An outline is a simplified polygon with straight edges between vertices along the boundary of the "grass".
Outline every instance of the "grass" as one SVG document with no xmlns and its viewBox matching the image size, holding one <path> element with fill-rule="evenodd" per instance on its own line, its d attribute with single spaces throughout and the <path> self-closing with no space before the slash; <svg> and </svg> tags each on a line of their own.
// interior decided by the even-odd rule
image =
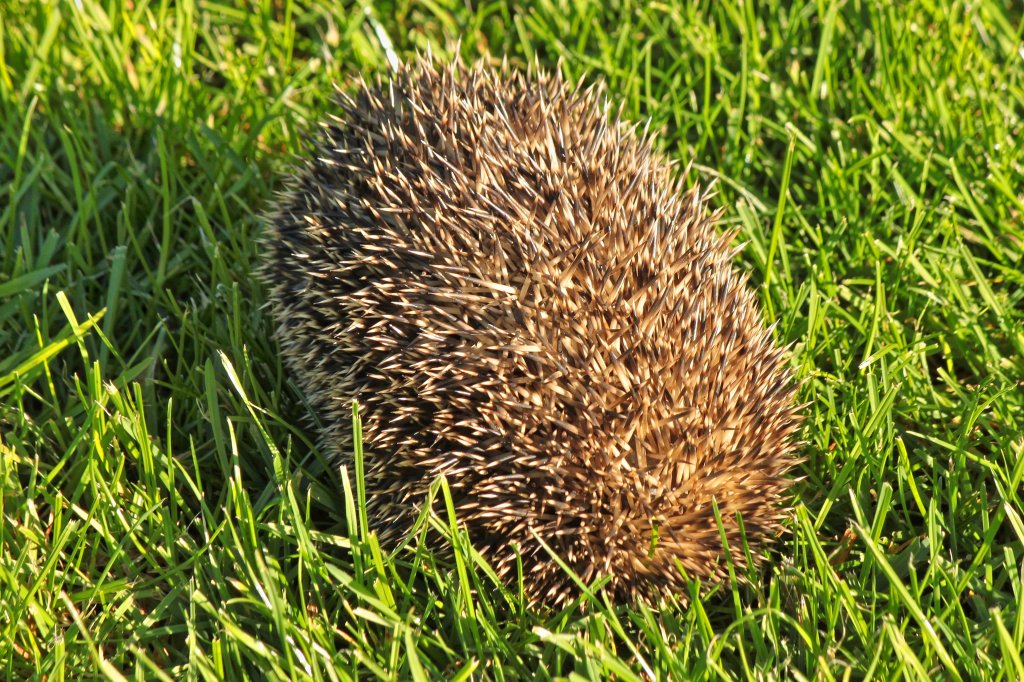
<svg viewBox="0 0 1024 682">
<path fill-rule="evenodd" d="M 7 679 L 353 679 L 547 679 L 1024 679 L 1024 144 L 1024 24 L 1019 6 L 994 0 L 796 2 L 539 0 L 533 3 L 269 1 L 250 5 L 219 0 L 0 0 L 0 675 Z M 338 472 L 322 460 L 302 419 L 309 411 L 283 371 L 253 272 L 258 211 L 271 199 L 280 173 L 329 104 L 330 83 L 387 69 L 386 41 L 403 57 L 427 46 L 448 56 L 460 38 L 464 57 L 507 54 L 519 65 L 535 58 L 574 77 L 603 78 L 629 118 L 650 119 L 667 154 L 694 163 L 691 180 L 716 178 L 726 221 L 749 241 L 737 265 L 751 275 L 781 342 L 790 342 L 809 408 L 793 529 L 754 586 L 724 589 L 687 607 L 672 602 L 658 613 L 606 604 L 599 594 L 556 614 L 530 611 L 514 587 L 501 588 L 445 514 L 420 521 L 447 530 L 455 560 L 434 557 L 414 536 L 407 552 L 384 553 L 358 521 L 362 491 L 355 471 Z"/>
</svg>

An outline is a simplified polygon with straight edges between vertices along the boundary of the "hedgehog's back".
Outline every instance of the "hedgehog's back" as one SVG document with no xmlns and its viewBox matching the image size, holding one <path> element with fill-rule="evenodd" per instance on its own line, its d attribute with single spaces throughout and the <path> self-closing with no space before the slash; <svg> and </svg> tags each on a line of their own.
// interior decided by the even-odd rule
<svg viewBox="0 0 1024 682">
<path fill-rule="evenodd" d="M 513 540 L 527 559 L 528 588 L 534 597 L 558 601 L 570 583 L 534 538 L 543 537 L 586 579 L 612 572 L 611 590 L 647 598 L 683 585 L 676 561 L 696 576 L 722 575 L 721 546 L 710 503 L 716 499 L 731 542 L 739 541 L 735 512 L 742 512 L 747 530 L 769 536 L 778 528 L 785 473 L 792 464 L 790 437 L 796 427 L 789 373 L 761 322 L 754 298 L 731 268 L 729 239 L 717 235 L 701 194 L 681 191 L 665 159 L 632 129 L 610 118 L 597 93 L 570 88 L 559 78 L 420 64 L 400 72 L 390 86 L 361 87 L 323 131 L 315 157 L 301 170 L 269 221 L 266 278 L 285 358 L 325 424 L 324 447 L 347 458 L 350 400 L 363 404 L 371 515 L 386 541 L 406 530 L 435 476 L 447 475 L 461 520 L 503 576 L 514 570 Z"/>
</svg>

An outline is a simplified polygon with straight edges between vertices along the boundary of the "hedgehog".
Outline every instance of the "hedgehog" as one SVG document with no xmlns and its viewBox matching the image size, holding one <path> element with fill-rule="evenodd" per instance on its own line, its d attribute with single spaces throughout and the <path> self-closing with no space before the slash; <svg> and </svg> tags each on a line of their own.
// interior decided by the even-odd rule
<svg viewBox="0 0 1024 682">
<path fill-rule="evenodd" d="M 686 186 L 685 175 L 655 147 L 654 136 L 614 111 L 602 86 L 572 84 L 556 71 L 449 63 L 419 56 L 386 79 L 336 92 L 335 109 L 315 136 L 313 153 L 295 169 L 265 220 L 261 269 L 284 363 L 319 418 L 321 447 L 343 462 L 352 460 L 352 400 L 362 410 L 368 523 L 386 547 L 396 547 L 408 533 L 438 476 L 446 477 L 459 525 L 507 585 L 519 579 L 530 603 L 565 604 L 580 592 L 556 556 L 587 584 L 600 579 L 611 598 L 654 604 L 673 595 L 685 602 L 690 578 L 710 586 L 728 581 L 728 559 L 741 574 L 785 528 L 800 419 L 786 349 L 775 344 L 746 279 L 733 269 L 735 232 L 716 228 L 723 211 L 709 208 L 709 190 Z"/>
</svg>

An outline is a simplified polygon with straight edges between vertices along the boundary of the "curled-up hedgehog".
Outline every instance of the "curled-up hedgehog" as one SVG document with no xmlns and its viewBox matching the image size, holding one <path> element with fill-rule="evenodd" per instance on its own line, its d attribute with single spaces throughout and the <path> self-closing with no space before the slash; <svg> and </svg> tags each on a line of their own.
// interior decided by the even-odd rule
<svg viewBox="0 0 1024 682">
<path fill-rule="evenodd" d="M 337 113 L 322 126 L 313 155 L 298 168 L 267 221 L 262 269 L 286 365 L 322 420 L 322 447 L 340 459 L 351 459 L 351 400 L 363 406 L 368 516 L 381 541 L 394 547 L 415 520 L 436 477 L 446 476 L 459 520 L 501 577 L 512 582 L 521 556 L 526 592 L 532 600 L 556 605 L 573 597 L 573 583 L 540 542 L 549 545 L 585 582 L 606 575 L 612 598 L 657 602 L 662 595 L 687 593 L 684 573 L 711 583 L 726 580 L 727 566 L 713 504 L 717 504 L 734 565 L 746 567 L 740 526 L 756 560 L 784 522 L 799 418 L 785 355 L 764 326 L 755 297 L 732 267 L 732 234 L 719 234 L 704 192 L 686 187 L 646 134 L 610 115 L 605 96 L 552 75 L 456 64 L 442 68 L 422 59 L 400 68 L 389 81 L 337 96 Z"/>
</svg>

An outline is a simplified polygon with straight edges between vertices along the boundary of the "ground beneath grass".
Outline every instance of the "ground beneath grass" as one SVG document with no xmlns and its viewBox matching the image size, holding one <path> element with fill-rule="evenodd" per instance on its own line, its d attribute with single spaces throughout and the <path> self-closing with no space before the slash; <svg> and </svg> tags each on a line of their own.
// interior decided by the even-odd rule
<svg viewBox="0 0 1024 682">
<path fill-rule="evenodd" d="M 8 679 L 346 679 L 371 677 L 427 679 L 601 678 L 1024 679 L 1024 217 L 1024 25 L 1019 4 L 993 1 L 820 2 L 482 2 L 458 0 L 383 3 L 100 0 L 0 0 L 0 676 Z M 388 44 L 402 58 L 418 50 L 559 66 L 571 78 L 603 79 L 629 119 L 650 120 L 666 153 L 692 165 L 689 182 L 716 180 L 726 228 L 737 227 L 749 246 L 739 255 L 781 343 L 791 343 L 808 415 L 792 531 L 750 586 L 719 590 L 687 607 L 670 602 L 658 613 L 592 601 L 553 614 L 529 611 L 515 591 L 497 587 L 457 533 L 453 561 L 419 550 L 388 556 L 354 523 L 359 488 L 351 470 L 343 477 L 318 455 L 302 398 L 283 372 L 254 273 L 258 211 L 271 202 L 280 172 L 330 105 L 330 83 L 387 70 Z"/>
</svg>

